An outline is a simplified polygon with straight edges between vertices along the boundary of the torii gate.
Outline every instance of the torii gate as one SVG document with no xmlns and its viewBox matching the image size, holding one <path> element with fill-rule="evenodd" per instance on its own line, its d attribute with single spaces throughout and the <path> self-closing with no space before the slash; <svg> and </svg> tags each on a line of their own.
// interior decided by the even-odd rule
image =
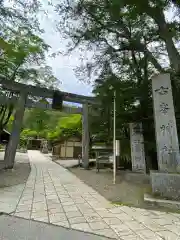
<svg viewBox="0 0 180 240">
<path fill-rule="evenodd" d="M 0 76 L 0 82 L 2 89 L 10 91 L 14 93 L 19 93 L 19 100 L 17 97 L 9 99 L 5 98 L 4 97 L 0 99 L 1 100 L 0 104 L 9 104 L 16 101 L 16 110 L 14 119 L 13 123 L 13 127 L 9 143 L 8 144 L 4 159 L 5 167 L 8 168 L 12 168 L 14 164 L 14 161 L 18 144 L 19 143 L 20 131 L 21 130 L 24 113 L 26 107 L 40 107 L 39 103 L 35 104 L 32 100 L 28 99 L 28 95 L 31 96 L 41 97 L 48 98 L 53 98 L 54 90 L 20 83 L 8 81 L 4 78 Z M 82 113 L 82 156 L 83 164 L 84 168 L 87 168 L 89 163 L 89 134 L 88 111 L 88 104 L 98 104 L 94 97 L 90 97 L 76 94 L 58 91 L 58 92 L 62 97 L 63 101 L 83 104 L 82 108 L 73 109 L 73 113 Z M 63 110 L 71 111 L 65 106 Z M 44 106 L 45 109 L 50 107 Z M 41 103 L 41 108 L 43 107 Z"/>
</svg>

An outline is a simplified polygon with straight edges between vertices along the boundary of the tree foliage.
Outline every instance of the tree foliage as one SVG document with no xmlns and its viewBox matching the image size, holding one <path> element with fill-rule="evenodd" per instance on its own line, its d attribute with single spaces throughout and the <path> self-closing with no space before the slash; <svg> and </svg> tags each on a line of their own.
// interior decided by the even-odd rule
<svg viewBox="0 0 180 240">
<path fill-rule="evenodd" d="M 176 43 L 178 43 L 179 33 L 179 22 L 174 18 L 171 20 L 166 20 L 165 15 L 165 11 L 167 11 L 173 7 L 171 1 L 159 0 L 153 1 L 149 0 L 141 1 L 131 0 L 127 1 L 123 0 L 118 1 L 114 0 L 102 1 L 95 1 L 79 0 L 77 1 L 65 1 L 64 4 L 60 4 L 57 6 L 57 10 L 61 16 L 62 21 L 60 21 L 59 27 L 63 26 L 65 22 L 65 34 L 71 37 L 73 45 L 70 49 L 81 45 L 97 49 L 103 56 L 107 54 L 110 57 L 114 56 L 115 60 L 119 54 L 122 53 L 129 57 L 128 53 L 132 50 L 139 54 L 144 53 L 148 56 L 148 59 L 158 71 L 163 71 L 165 67 L 161 64 L 158 53 L 167 55 L 171 68 L 177 72 L 179 72 L 179 65 L 180 55 Z"/>
<path fill-rule="evenodd" d="M 95 80 L 94 89 L 93 93 L 97 96 L 97 99 L 101 102 L 101 106 L 98 109 L 96 117 L 92 116 L 91 123 L 92 134 L 96 134 L 98 131 L 98 135 L 103 134 L 100 138 L 106 141 L 112 141 L 113 135 L 112 137 L 113 131 L 113 110 L 114 92 L 116 96 L 116 105 L 117 127 L 118 125 L 117 131 L 117 135 L 122 136 L 124 127 L 128 125 L 124 121 L 128 119 L 130 123 L 133 117 L 133 113 L 137 110 L 137 106 L 134 105 L 134 102 L 138 101 L 137 94 L 138 90 L 136 85 L 133 80 L 125 81 L 119 79 L 116 75 L 112 73 L 112 71 L 109 66 L 109 71 L 107 70 L 108 66 L 106 68 L 101 74 L 98 79 Z M 124 137 L 127 135 L 125 132 Z"/>
<path fill-rule="evenodd" d="M 47 139 L 51 141 L 61 140 L 68 137 L 75 136 L 81 137 L 81 116 L 77 114 L 71 115 L 67 115 L 66 113 L 53 111 L 38 109 L 30 109 L 32 110 L 27 110 L 24 117 L 23 129 L 21 133 L 21 138 L 43 138 Z"/>
<path fill-rule="evenodd" d="M 57 125 L 54 130 L 48 133 L 48 138 L 53 141 L 57 140 L 61 140 L 69 137 L 76 136 L 81 137 L 81 133 L 82 127 L 81 129 L 82 124 L 81 123 L 81 116 L 77 114 L 76 114 L 65 117 L 61 118 L 60 118 L 57 124 Z"/>
<path fill-rule="evenodd" d="M 52 72 L 52 68 L 46 65 L 45 59 L 45 55 L 50 48 L 39 35 L 42 31 L 39 26 L 38 18 L 36 16 L 41 6 L 40 2 L 38 0 L 24 1 L 18 0 L 16 1 L 0 1 L 0 25 L 1 29 L 0 42 L 0 77 L 4 78 L 8 81 L 13 81 L 22 82 L 28 84 L 38 85 L 45 86 L 49 88 L 57 88 L 59 84 L 58 79 L 54 76 Z M 0 132 L 6 126 L 13 112 L 14 106 L 13 104 L 9 105 L 0 107 Z M 1 89 L 1 97 L 7 97 L 11 98 L 14 94 L 12 92 L 10 93 Z"/>
</svg>

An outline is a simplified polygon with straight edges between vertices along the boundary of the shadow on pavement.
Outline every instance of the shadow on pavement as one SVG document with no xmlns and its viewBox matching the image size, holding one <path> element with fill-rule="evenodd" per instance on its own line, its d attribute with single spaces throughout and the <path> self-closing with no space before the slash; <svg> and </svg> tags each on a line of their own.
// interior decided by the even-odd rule
<svg viewBox="0 0 180 240">
<path fill-rule="evenodd" d="M 14 217 L 6 215 L 2 215 L 1 217 L 0 215 L 0 239 L 3 240 L 25 240 L 23 239 L 30 240 L 50 240 L 48 239 L 57 240 L 81 240 L 79 239 L 88 240 L 107 240 L 108 238 L 103 237 L 79 231 L 68 229 L 62 227 L 56 226 L 50 224 L 46 224 L 41 222 L 25 220 L 25 219 Z"/>
</svg>

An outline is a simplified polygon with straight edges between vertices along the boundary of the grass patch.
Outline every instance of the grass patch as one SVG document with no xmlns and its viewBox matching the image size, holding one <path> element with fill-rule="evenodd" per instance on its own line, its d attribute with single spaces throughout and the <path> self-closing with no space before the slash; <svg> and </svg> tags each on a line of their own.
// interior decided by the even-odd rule
<svg viewBox="0 0 180 240">
<path fill-rule="evenodd" d="M 117 202 L 110 202 L 114 205 L 123 206 L 134 207 L 133 204 L 120 202 L 119 201 Z"/>
</svg>

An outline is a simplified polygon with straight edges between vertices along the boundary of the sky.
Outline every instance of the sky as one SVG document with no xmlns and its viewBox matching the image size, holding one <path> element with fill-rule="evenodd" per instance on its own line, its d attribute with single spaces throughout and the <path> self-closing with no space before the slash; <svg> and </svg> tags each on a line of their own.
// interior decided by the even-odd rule
<svg viewBox="0 0 180 240">
<path fill-rule="evenodd" d="M 58 56 L 54 58 L 47 56 L 47 64 L 52 67 L 54 74 L 61 82 L 61 90 L 73 93 L 90 96 L 91 95 L 92 87 L 89 85 L 84 83 L 78 79 L 75 75 L 74 68 L 80 65 L 80 55 L 77 51 L 72 53 L 72 54 L 68 56 L 58 55 Z M 61 35 L 55 28 L 55 21 L 58 20 L 58 17 L 53 10 L 52 7 L 47 4 L 48 0 L 42 0 L 43 2 L 44 7 L 48 12 L 47 16 L 43 13 L 39 13 L 39 19 L 41 27 L 43 28 L 45 32 L 42 36 L 46 43 L 50 45 L 52 47 L 51 49 L 51 53 L 60 51 L 63 52 L 67 49 L 66 48 L 67 41 L 64 40 Z M 60 2 L 60 0 L 57 1 Z"/>
</svg>

